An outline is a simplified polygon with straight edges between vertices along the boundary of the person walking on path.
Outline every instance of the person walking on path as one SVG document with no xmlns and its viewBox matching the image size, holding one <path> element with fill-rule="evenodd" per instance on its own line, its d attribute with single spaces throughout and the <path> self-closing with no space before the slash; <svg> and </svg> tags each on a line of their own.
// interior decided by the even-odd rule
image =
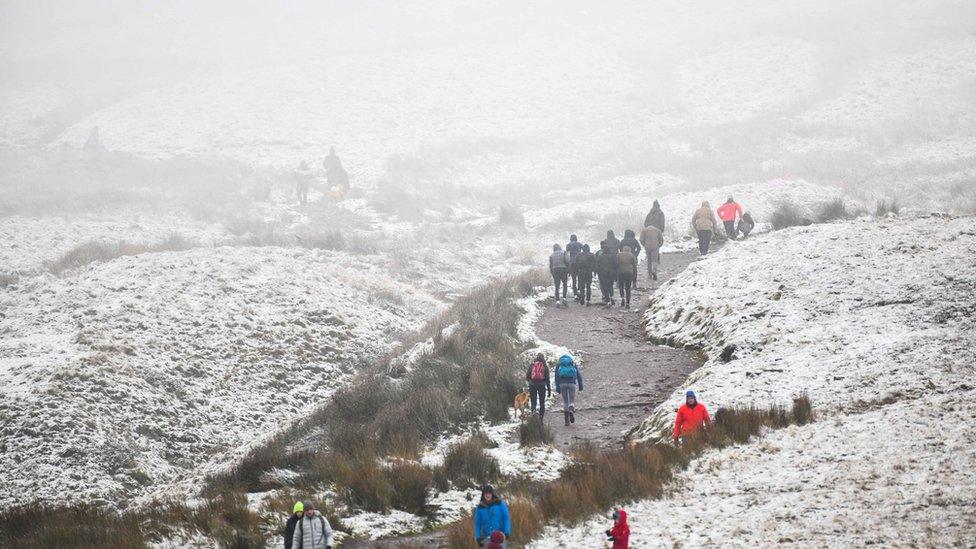
<svg viewBox="0 0 976 549">
<path fill-rule="evenodd" d="M 648 225 L 642 231 L 640 238 L 645 250 L 648 276 L 649 280 L 657 280 L 657 276 L 660 259 L 660 250 L 664 240 L 662 231 L 656 225 Z"/>
<path fill-rule="evenodd" d="M 624 237 L 621 241 L 620 247 L 622 252 L 625 247 L 629 247 L 632 254 L 637 262 L 639 262 L 641 247 L 640 243 L 639 243 L 633 230 L 627 229 Z M 637 277 L 635 273 L 633 280 L 633 288 L 637 289 Z"/>
<path fill-rule="evenodd" d="M 579 369 L 574 363 L 572 359 L 569 355 L 564 355 L 560 357 L 556 370 L 556 387 L 557 391 L 562 397 L 563 402 L 564 422 L 566 426 L 575 423 L 575 399 L 577 391 L 583 392 L 583 380 Z"/>
<path fill-rule="evenodd" d="M 652 207 L 645 219 L 644 226 L 655 226 L 663 233 L 665 230 L 665 215 L 661 209 L 658 201 L 654 200 Z"/>
<path fill-rule="evenodd" d="M 528 369 L 526 375 L 529 385 L 531 413 L 535 413 L 537 402 L 539 406 L 540 421 L 544 421 L 546 399 L 551 396 L 551 389 L 549 369 L 545 357 L 543 353 L 539 353 Z"/>
<path fill-rule="evenodd" d="M 714 231 L 717 229 L 718 224 L 707 200 L 703 201 L 701 207 L 695 211 L 692 220 L 692 224 L 698 235 L 700 254 L 703 256 L 707 254 Z"/>
<path fill-rule="evenodd" d="M 622 308 L 630 308 L 631 293 L 633 284 L 636 279 L 637 271 L 637 258 L 632 254 L 629 246 L 623 246 L 622 251 L 617 255 L 618 264 L 619 288 Z"/>
<path fill-rule="evenodd" d="M 591 290 L 593 275 L 596 270 L 596 256 L 591 252 L 588 244 L 583 244 L 581 253 L 577 257 L 575 261 L 577 271 L 579 295 L 578 293 L 577 301 L 582 305 L 589 306 L 591 299 Z"/>
<path fill-rule="evenodd" d="M 294 173 L 297 197 L 300 205 L 305 205 L 308 201 L 308 195 L 311 185 L 313 176 L 310 168 L 305 161 L 301 161 Z"/>
<path fill-rule="evenodd" d="M 569 269 L 572 285 L 572 290 L 574 297 L 578 297 L 578 272 L 575 261 L 582 250 L 582 243 L 579 242 L 576 234 L 572 234 L 570 237 L 570 241 L 565 248 L 569 256 Z"/>
<path fill-rule="evenodd" d="M 334 544 L 333 531 L 328 521 L 315 507 L 311 501 L 303 502 L 304 517 L 297 524 L 293 536 L 292 549 L 332 549 Z"/>
<path fill-rule="evenodd" d="M 610 253 L 608 244 L 604 240 L 601 243 L 601 249 L 596 258 L 596 269 L 599 280 L 602 297 L 602 302 L 604 306 L 610 306 L 614 305 L 614 283 L 617 279 L 618 262 L 616 254 Z"/>
<path fill-rule="evenodd" d="M 620 249 L 620 240 L 616 238 L 613 230 L 608 230 L 607 232 L 606 241 L 609 251 L 614 254 L 619 253 Z"/>
<path fill-rule="evenodd" d="M 743 238 L 746 239 L 755 227 L 755 223 L 751 215 L 747 212 L 745 212 L 739 222 L 736 230 L 742 233 Z"/>
<path fill-rule="evenodd" d="M 735 240 L 736 236 L 736 219 L 742 219 L 743 211 L 740 205 L 734 201 L 733 197 L 730 194 L 725 203 L 720 206 L 717 210 L 719 217 L 723 223 L 726 234 L 730 240 Z"/>
<path fill-rule="evenodd" d="M 707 410 L 704 405 L 698 402 L 694 391 L 688 390 L 686 393 L 686 401 L 677 411 L 673 433 L 673 437 L 676 443 L 683 437 L 696 432 L 704 426 L 710 425 L 711 420 Z"/>
<path fill-rule="evenodd" d="M 613 540 L 612 549 L 629 549 L 629 541 L 630 531 L 627 519 L 627 512 L 623 509 L 618 509 L 611 515 L 614 521 L 614 525 L 612 529 L 605 531 L 609 541 Z"/>
<path fill-rule="evenodd" d="M 298 522 L 301 520 L 304 512 L 304 506 L 303 502 L 299 501 L 293 505 L 293 514 L 291 515 L 286 523 L 284 534 L 284 545 L 285 549 L 292 549 L 294 533 Z"/>
<path fill-rule="evenodd" d="M 506 538 L 511 537 L 511 525 L 508 506 L 495 493 L 494 488 L 490 485 L 484 485 L 481 490 L 481 497 L 473 515 L 474 525 L 474 536 L 479 546 L 484 546 L 494 532 L 502 532 Z"/>
<path fill-rule="evenodd" d="M 555 294 L 557 307 L 561 305 L 566 306 L 566 299 L 568 292 L 567 288 L 569 268 L 569 259 L 568 254 L 562 250 L 559 244 L 553 244 L 553 252 L 550 256 L 549 261 L 549 269 L 554 281 L 555 287 Z M 560 300 L 560 286 L 562 286 L 562 300 Z"/>
</svg>

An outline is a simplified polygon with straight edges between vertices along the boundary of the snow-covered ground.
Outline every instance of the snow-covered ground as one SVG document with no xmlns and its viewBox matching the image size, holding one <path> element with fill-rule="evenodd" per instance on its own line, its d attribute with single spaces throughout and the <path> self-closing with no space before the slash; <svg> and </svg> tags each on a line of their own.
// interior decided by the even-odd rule
<svg viewBox="0 0 976 549">
<path fill-rule="evenodd" d="M 785 542 L 815 546 L 886 545 L 970 546 L 976 542 L 976 450 L 976 386 L 973 382 L 976 359 L 976 219 L 935 217 L 866 219 L 778 231 L 731 245 L 693 265 L 658 294 L 646 314 L 648 335 L 704 346 L 711 359 L 688 380 L 708 407 L 789 404 L 794 396 L 809 394 L 818 417 L 815 423 L 774 431 L 749 444 L 707 452 L 680 475 L 666 498 L 629 504 L 633 547 L 670 547 L 676 544 L 761 546 Z M 595 519 L 577 527 L 552 527 L 534 547 L 602 547 L 601 535 L 608 521 Z M 656 439 L 666 432 L 684 392 L 679 389 L 634 432 L 636 438 Z M 729 363 L 719 356 L 725 347 L 735 348 Z"/>
</svg>

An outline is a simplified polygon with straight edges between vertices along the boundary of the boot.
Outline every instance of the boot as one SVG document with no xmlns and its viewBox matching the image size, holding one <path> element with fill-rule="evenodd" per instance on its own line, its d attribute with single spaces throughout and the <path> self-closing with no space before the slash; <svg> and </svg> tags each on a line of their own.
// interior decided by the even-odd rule
<svg viewBox="0 0 976 549">
<path fill-rule="evenodd" d="M 564 422 L 565 426 L 569 426 L 570 424 L 570 413 L 568 412 L 564 412 Z"/>
<path fill-rule="evenodd" d="M 571 410 L 569 413 L 569 422 L 571 423 L 575 423 L 575 418 L 574 411 Z"/>
<path fill-rule="evenodd" d="M 626 304 L 626 309 L 630 309 L 630 303 L 628 300 Z"/>
</svg>

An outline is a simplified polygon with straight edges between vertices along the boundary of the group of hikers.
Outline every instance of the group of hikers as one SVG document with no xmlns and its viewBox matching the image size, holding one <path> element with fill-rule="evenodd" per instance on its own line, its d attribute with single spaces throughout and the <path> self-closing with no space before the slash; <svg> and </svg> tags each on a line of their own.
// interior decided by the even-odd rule
<svg viewBox="0 0 976 549">
<path fill-rule="evenodd" d="M 598 279 L 602 305 L 606 307 L 616 306 L 614 288 L 618 289 L 621 308 L 630 308 L 633 289 L 637 288 L 639 259 L 642 248 L 645 252 L 648 280 L 657 280 L 666 223 L 666 217 L 656 199 L 644 220 L 644 226 L 638 238 L 632 229 L 625 229 L 623 239 L 618 239 L 613 230 L 608 230 L 605 239 L 601 241 L 599 250 L 593 253 L 589 244 L 580 243 L 577 234 L 572 234 L 566 248 L 556 243 L 549 258 L 549 270 L 554 282 L 556 307 L 566 307 L 570 283 L 575 302 L 589 307 L 592 297 L 592 284 L 594 276 Z M 756 226 L 752 216 L 730 197 L 716 210 L 729 239 L 735 240 L 740 233 L 746 238 Z M 718 228 L 718 222 L 707 201 L 693 213 L 691 223 L 698 237 L 700 254 L 704 256 L 708 253 L 713 234 Z"/>
<path fill-rule="evenodd" d="M 322 163 L 328 189 L 327 195 L 334 200 L 342 200 L 345 196 L 349 189 L 349 177 L 333 147 L 332 147 Z M 308 194 L 316 178 L 307 162 L 302 160 L 293 172 L 297 197 L 300 206 L 308 203 Z"/>
</svg>

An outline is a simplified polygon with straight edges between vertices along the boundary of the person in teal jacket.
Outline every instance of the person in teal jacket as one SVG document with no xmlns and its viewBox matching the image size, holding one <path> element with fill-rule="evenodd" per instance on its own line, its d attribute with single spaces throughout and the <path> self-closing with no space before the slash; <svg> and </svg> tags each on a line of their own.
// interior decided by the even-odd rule
<svg viewBox="0 0 976 549">
<path fill-rule="evenodd" d="M 474 512 L 474 533 L 477 543 L 481 546 L 487 541 L 493 532 L 500 531 L 504 533 L 507 540 L 511 535 L 511 525 L 508 507 L 495 493 L 493 486 L 485 485 L 482 489 L 482 494 L 479 503 Z"/>
<path fill-rule="evenodd" d="M 583 387 L 583 379 L 578 367 L 574 363 L 572 357 L 568 355 L 561 356 L 555 369 L 556 385 L 556 391 L 562 396 L 564 412 L 564 422 L 566 427 L 575 422 L 575 401 L 577 390 L 582 393 Z"/>
</svg>

